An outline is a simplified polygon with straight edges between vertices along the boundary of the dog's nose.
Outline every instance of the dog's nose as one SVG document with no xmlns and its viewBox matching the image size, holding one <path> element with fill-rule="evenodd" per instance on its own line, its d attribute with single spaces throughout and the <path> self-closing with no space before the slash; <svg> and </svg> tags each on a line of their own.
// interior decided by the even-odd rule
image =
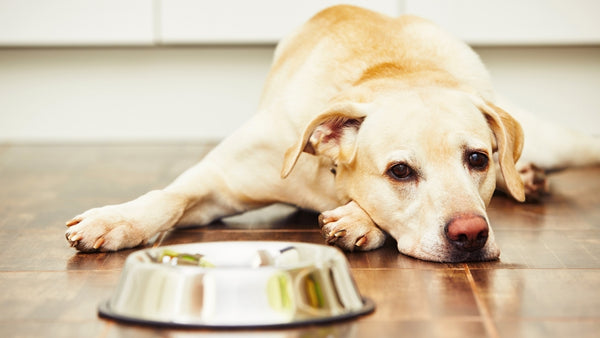
<svg viewBox="0 0 600 338">
<path fill-rule="evenodd" d="M 463 215 L 453 218 L 445 227 L 445 234 L 450 243 L 458 249 L 462 251 L 472 252 L 483 248 L 487 240 L 489 231 L 488 225 L 485 219 L 478 215 Z"/>
</svg>

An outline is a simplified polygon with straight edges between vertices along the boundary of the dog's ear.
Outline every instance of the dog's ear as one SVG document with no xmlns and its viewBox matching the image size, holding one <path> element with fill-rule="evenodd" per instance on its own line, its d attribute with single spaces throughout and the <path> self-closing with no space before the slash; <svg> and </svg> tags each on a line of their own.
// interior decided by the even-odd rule
<svg viewBox="0 0 600 338">
<path fill-rule="evenodd" d="M 281 173 L 281 177 L 285 178 L 291 173 L 301 154 L 303 152 L 319 156 L 324 156 L 328 157 L 335 163 L 352 161 L 355 153 L 355 143 L 357 134 L 365 116 L 362 104 L 344 102 L 334 104 L 310 122 L 304 130 L 298 142 L 287 150 L 285 154 L 283 167 Z"/>
<path fill-rule="evenodd" d="M 498 160 L 503 177 L 509 192 L 516 200 L 521 202 L 525 201 L 525 192 L 523 182 L 515 166 L 515 164 L 520 157 L 523 148 L 524 136 L 523 131 L 520 125 L 512 116 L 502 109 L 489 102 L 478 100 L 478 106 L 484 114 L 495 137 L 498 149 Z"/>
</svg>

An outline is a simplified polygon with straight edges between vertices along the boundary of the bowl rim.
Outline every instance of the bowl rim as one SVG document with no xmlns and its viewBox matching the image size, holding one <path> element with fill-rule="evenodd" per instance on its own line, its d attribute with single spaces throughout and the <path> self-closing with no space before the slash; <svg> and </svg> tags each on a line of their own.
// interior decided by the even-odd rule
<svg viewBox="0 0 600 338">
<path fill-rule="evenodd" d="M 109 300 L 102 302 L 98 307 L 98 316 L 102 318 L 114 320 L 125 324 L 155 326 L 169 328 L 209 329 L 221 329 L 225 330 L 236 329 L 253 329 L 262 328 L 266 329 L 277 328 L 287 328 L 310 325 L 323 325 L 352 319 L 372 313 L 375 309 L 375 304 L 370 298 L 362 297 L 363 305 L 360 309 L 342 314 L 329 316 L 300 319 L 294 321 L 277 323 L 238 324 L 214 324 L 193 322 L 163 321 L 139 318 L 116 313 L 111 309 Z"/>
<path fill-rule="evenodd" d="M 130 253 L 125 260 L 123 267 L 127 266 L 127 261 L 131 258 L 142 255 L 146 252 L 153 252 L 161 250 L 185 249 L 187 247 L 193 247 L 199 245 L 232 245 L 236 244 L 251 245 L 273 245 L 271 246 L 281 245 L 284 249 L 291 248 L 295 246 L 302 246 L 318 248 L 327 251 L 333 255 L 338 255 L 344 258 L 347 263 L 347 258 L 344 252 L 339 247 L 313 243 L 286 241 L 269 240 L 245 241 L 229 241 L 213 241 L 168 245 L 141 249 Z M 154 266 L 161 269 L 178 269 L 196 271 L 202 271 L 208 269 L 211 271 L 219 271 L 240 270 L 238 271 L 269 269 L 289 270 L 299 268 L 317 265 L 313 262 L 303 261 L 295 264 L 282 267 L 277 267 L 272 265 L 256 266 L 234 265 L 236 266 L 223 265 L 219 265 L 211 267 L 206 267 L 190 265 L 178 265 L 164 264 L 159 262 L 143 261 L 136 261 L 137 264 Z"/>
</svg>

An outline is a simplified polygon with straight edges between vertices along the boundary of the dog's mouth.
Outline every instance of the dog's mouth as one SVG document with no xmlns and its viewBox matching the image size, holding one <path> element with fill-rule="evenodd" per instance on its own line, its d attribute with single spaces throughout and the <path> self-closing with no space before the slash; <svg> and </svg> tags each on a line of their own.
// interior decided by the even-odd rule
<svg viewBox="0 0 600 338">
<path fill-rule="evenodd" d="M 445 254 L 434 253 L 428 253 L 424 251 L 416 254 L 414 253 L 405 253 L 401 251 L 405 255 L 422 260 L 443 263 L 459 263 L 476 262 L 493 261 L 499 259 L 499 253 L 492 253 L 481 251 L 471 252 L 467 252 L 461 251 L 453 250 Z"/>
<path fill-rule="evenodd" d="M 411 247 L 410 249 L 404 248 L 399 244 L 398 249 L 402 254 L 425 261 L 444 263 L 455 263 L 478 262 L 491 261 L 498 260 L 500 256 L 500 251 L 494 242 L 488 242 L 484 247 L 479 250 L 471 251 L 460 249 L 449 243 L 434 245 L 423 245 L 423 243 L 417 247 Z"/>
<path fill-rule="evenodd" d="M 500 255 L 499 249 L 496 254 L 496 252 L 490 252 L 481 250 L 473 252 L 469 252 L 459 251 L 454 250 L 453 252 L 448 255 L 448 260 L 444 260 L 444 262 L 456 263 L 469 262 L 476 262 L 491 261 L 498 260 Z"/>
</svg>

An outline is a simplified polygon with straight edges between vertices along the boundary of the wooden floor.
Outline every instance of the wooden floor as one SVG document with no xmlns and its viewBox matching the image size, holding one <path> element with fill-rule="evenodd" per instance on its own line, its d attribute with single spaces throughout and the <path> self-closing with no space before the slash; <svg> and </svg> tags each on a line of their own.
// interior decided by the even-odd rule
<svg viewBox="0 0 600 338">
<path fill-rule="evenodd" d="M 209 150 L 208 145 L 14 146 L 7 145 L 0 147 L 0 337 L 183 337 L 199 335 L 215 336 L 300 337 L 597 337 L 600 330 L 600 167 L 569 170 L 551 175 L 553 195 L 539 204 L 516 204 L 502 196 L 495 197 L 489 211 L 498 244 L 502 250 L 501 260 L 496 262 L 460 264 L 438 264 L 420 261 L 400 255 L 391 240 L 381 249 L 372 252 L 347 254 L 353 275 L 362 294 L 376 301 L 376 312 L 358 319 L 332 325 L 268 331 L 185 331 L 123 325 L 97 317 L 97 304 L 108 298 L 116 284 L 125 258 L 131 251 L 108 254 L 77 254 L 64 239 L 65 221 L 86 208 L 128 200 L 148 190 L 162 187 Z M 257 213 L 234 218 L 203 228 L 173 231 L 164 239 L 163 244 L 229 240 L 278 240 L 323 243 L 317 227 L 317 215 L 277 205 Z"/>
</svg>

